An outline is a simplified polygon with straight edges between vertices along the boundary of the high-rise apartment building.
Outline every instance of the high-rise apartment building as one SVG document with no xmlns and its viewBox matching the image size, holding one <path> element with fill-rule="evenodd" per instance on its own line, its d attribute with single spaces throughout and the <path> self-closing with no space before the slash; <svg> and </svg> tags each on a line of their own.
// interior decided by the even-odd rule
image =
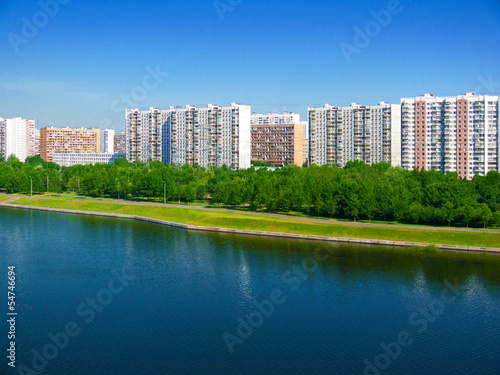
<svg viewBox="0 0 500 375">
<path fill-rule="evenodd" d="M 23 119 L 19 117 L 14 117 L 16 118 L 8 119 L 0 118 L 0 153 L 3 154 L 6 160 L 9 156 L 13 154 L 21 161 L 25 161 L 26 157 L 35 155 L 35 120 L 31 120 Z"/>
<path fill-rule="evenodd" d="M 376 105 L 366 106 L 355 104 L 343 107 L 331 106 L 327 104 L 323 107 L 315 108 L 309 108 L 309 163 L 318 165 L 333 164 L 343 167 L 348 161 L 361 160 L 369 164 L 385 161 L 390 163 L 394 166 L 401 165 L 401 123 L 400 116 L 401 106 L 397 104 L 389 104 L 382 102 Z"/>
<path fill-rule="evenodd" d="M 253 114 L 251 117 L 251 157 L 252 161 L 268 162 L 275 166 L 283 166 L 293 164 L 300 166 L 304 165 L 304 126 L 300 121 L 300 115 L 291 113 L 279 114 L 271 113 L 267 115 L 259 114 Z"/>
<path fill-rule="evenodd" d="M 248 168 L 250 164 L 250 106 L 238 105 L 233 103 L 229 106 L 219 106 L 209 105 L 203 108 L 194 107 L 189 105 L 183 108 L 171 108 L 167 110 L 162 110 L 151 108 L 147 111 L 140 111 L 136 109 L 130 109 L 126 111 L 127 134 L 126 139 L 127 144 L 126 148 L 127 160 L 132 161 L 139 159 L 146 162 L 149 158 L 162 161 L 167 164 L 197 164 L 204 167 L 225 165 L 235 168 Z"/>
<path fill-rule="evenodd" d="M 40 131 L 39 129 L 35 129 L 35 139 L 33 151 L 33 155 L 40 155 Z"/>
<path fill-rule="evenodd" d="M 114 138 L 114 152 L 120 154 L 126 154 L 126 133 L 115 133 Z"/>
<path fill-rule="evenodd" d="M 52 162 L 54 153 L 100 153 L 100 129 L 70 128 L 60 128 L 48 127 L 40 129 L 40 157 L 46 161 Z"/>
<path fill-rule="evenodd" d="M 111 129 L 105 129 L 103 132 L 103 145 L 102 150 L 105 154 L 106 153 L 114 154 L 114 141 L 115 131 Z"/>
<path fill-rule="evenodd" d="M 7 159 L 6 150 L 6 142 L 5 135 L 6 119 L 0 117 L 0 159 Z"/>
<path fill-rule="evenodd" d="M 456 171 L 459 177 L 470 179 L 476 174 L 484 175 L 491 170 L 500 171 L 499 136 L 500 127 L 499 96 L 483 96 L 470 92 L 460 96 L 442 97 L 435 97 L 431 93 L 416 98 L 401 98 L 402 114 L 402 166 L 408 169 L 433 169 L 445 172 Z"/>
<path fill-rule="evenodd" d="M 138 159 L 146 163 L 150 159 L 154 161 L 163 161 L 162 150 L 162 136 L 170 111 L 151 108 L 146 111 L 141 111 L 137 109 L 126 109 L 126 157 L 131 163 Z"/>
</svg>

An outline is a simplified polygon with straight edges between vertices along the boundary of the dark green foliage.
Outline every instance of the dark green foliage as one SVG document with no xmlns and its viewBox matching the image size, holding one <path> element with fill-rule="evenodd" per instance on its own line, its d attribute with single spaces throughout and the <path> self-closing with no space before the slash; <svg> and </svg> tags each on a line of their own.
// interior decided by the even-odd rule
<svg viewBox="0 0 500 375">
<path fill-rule="evenodd" d="M 126 159 L 120 159 L 115 164 L 77 165 L 67 168 L 54 163 L 40 162 L 38 157 L 30 157 L 24 164 L 11 155 L 6 162 L 0 162 L 0 190 L 10 193 L 30 192 L 32 178 L 34 194 L 47 192 L 76 192 L 81 195 L 127 199 L 144 199 L 162 202 L 165 194 L 167 200 L 188 203 L 198 200 L 209 199 L 212 204 L 229 208 L 285 213 L 293 212 L 323 217 L 347 218 L 352 220 L 365 219 L 394 220 L 414 224 L 447 225 L 484 227 L 490 225 L 500 225 L 500 173 L 491 170 L 485 177 L 477 176 L 471 181 L 458 179 L 456 173 L 445 174 L 435 171 L 408 171 L 400 167 L 392 167 L 387 163 L 379 163 L 371 166 L 359 161 L 349 162 L 344 169 L 333 166 L 311 166 L 303 168 L 289 166 L 272 170 L 252 167 L 246 170 L 233 170 L 225 166 L 221 168 L 205 168 L 187 165 L 165 165 L 157 161 L 129 163 Z"/>
</svg>

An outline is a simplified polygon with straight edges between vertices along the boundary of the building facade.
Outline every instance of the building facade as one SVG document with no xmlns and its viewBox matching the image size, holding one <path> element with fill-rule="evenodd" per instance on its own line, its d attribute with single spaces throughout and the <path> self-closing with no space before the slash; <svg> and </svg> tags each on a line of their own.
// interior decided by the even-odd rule
<svg viewBox="0 0 500 375">
<path fill-rule="evenodd" d="M 126 133 L 115 133 L 114 136 L 114 152 L 117 153 L 122 154 L 126 154 Z"/>
<path fill-rule="evenodd" d="M 219 106 L 209 105 L 203 108 L 194 107 L 189 105 L 182 108 L 171 108 L 167 110 L 162 110 L 151 108 L 147 111 L 140 111 L 136 109 L 126 110 L 126 153 L 128 161 L 142 160 L 158 160 L 168 164 L 197 164 L 204 167 L 225 165 L 235 168 L 248 168 L 250 164 L 250 106 L 237 105 L 233 103 L 229 106 Z"/>
<path fill-rule="evenodd" d="M 40 129 L 40 157 L 46 161 L 52 162 L 54 153 L 100 153 L 100 129 L 70 128 L 60 128 L 48 127 Z"/>
<path fill-rule="evenodd" d="M 353 103 L 349 106 L 341 107 L 331 106 L 327 104 L 323 107 L 308 109 L 309 115 L 309 163 L 318 165 L 333 164 L 343 167 L 349 161 L 360 160 L 372 164 L 383 161 L 388 162 L 395 166 L 401 165 L 401 106 L 396 104 L 389 104 L 382 102 L 376 105 L 364 106 Z"/>
<path fill-rule="evenodd" d="M 81 165 L 101 163 L 104 164 L 114 164 L 115 160 L 121 158 L 125 158 L 125 154 L 99 153 L 59 153 L 57 152 L 52 155 L 54 164 L 55 163 L 62 166 L 69 167 L 75 165 Z"/>
<path fill-rule="evenodd" d="M 499 96 L 483 96 L 470 92 L 460 96 L 442 97 L 436 97 L 432 94 L 426 94 L 416 98 L 401 98 L 402 114 L 402 166 L 407 169 L 432 169 L 439 170 L 445 173 L 456 171 L 459 177 L 470 179 L 476 174 L 485 175 L 491 170 L 500 171 L 499 148 L 500 115 L 499 110 Z"/>
<path fill-rule="evenodd" d="M 6 160 L 7 159 L 6 148 L 5 130 L 6 126 L 6 119 L 0 117 L 0 161 L 2 158 Z"/>
<path fill-rule="evenodd" d="M 102 152 L 105 153 L 114 154 L 114 141 L 115 131 L 112 129 L 104 129 L 103 134 L 103 145 L 101 148 Z"/>
<path fill-rule="evenodd" d="M 31 120 L 23 119 L 19 117 L 14 117 L 16 118 L 8 119 L 0 118 L 0 152 L 6 160 L 12 154 L 16 156 L 20 161 L 25 162 L 26 157 L 35 155 L 35 120 Z"/>
<path fill-rule="evenodd" d="M 293 164 L 301 167 L 304 163 L 304 127 L 300 120 L 300 115 L 291 113 L 279 114 L 271 113 L 267 115 L 259 114 L 253 114 L 251 117 L 251 161 L 267 162 L 275 166 L 283 166 Z"/>
<path fill-rule="evenodd" d="M 151 108 L 147 111 L 141 111 L 137 109 L 126 109 L 126 157 L 131 162 L 138 160 L 146 162 L 150 159 L 152 160 L 163 161 L 162 148 L 162 135 L 165 124 L 169 115 L 169 111 Z"/>
</svg>

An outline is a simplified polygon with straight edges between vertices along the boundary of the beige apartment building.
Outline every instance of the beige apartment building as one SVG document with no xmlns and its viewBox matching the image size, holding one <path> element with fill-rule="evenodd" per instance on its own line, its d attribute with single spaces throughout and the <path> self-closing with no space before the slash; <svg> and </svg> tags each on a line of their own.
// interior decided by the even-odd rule
<svg viewBox="0 0 500 375">
<path fill-rule="evenodd" d="M 60 128 L 48 127 L 40 129 L 40 157 L 46 161 L 52 162 L 54 153 L 100 153 L 100 129 L 70 128 Z"/>
<path fill-rule="evenodd" d="M 259 114 L 253 114 L 251 117 L 251 161 L 267 162 L 275 166 L 283 166 L 293 164 L 300 166 L 304 165 L 306 148 L 304 146 L 304 126 L 300 121 L 300 115 L 291 113 L 279 114 L 271 113 L 267 115 Z"/>
</svg>

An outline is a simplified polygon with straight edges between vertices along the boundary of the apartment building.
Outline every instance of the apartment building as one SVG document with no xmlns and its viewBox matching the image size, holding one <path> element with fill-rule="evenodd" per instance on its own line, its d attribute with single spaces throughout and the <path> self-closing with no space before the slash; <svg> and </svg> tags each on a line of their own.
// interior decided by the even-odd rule
<svg viewBox="0 0 500 375">
<path fill-rule="evenodd" d="M 113 148 L 115 153 L 124 154 L 126 154 L 126 133 L 115 133 L 114 136 L 114 144 Z"/>
<path fill-rule="evenodd" d="M 100 153 L 100 129 L 70 128 L 61 128 L 47 127 L 40 129 L 40 157 L 46 161 L 52 162 L 54 153 Z"/>
<path fill-rule="evenodd" d="M 5 160 L 9 156 L 13 154 L 21 161 L 25 161 L 26 157 L 35 155 L 35 120 L 22 119 L 19 116 L 11 119 L 0 118 L 0 154 L 4 155 Z"/>
<path fill-rule="evenodd" d="M 0 158 L 7 159 L 6 148 L 5 130 L 6 124 L 6 119 L 0 117 Z"/>
<path fill-rule="evenodd" d="M 197 164 L 204 167 L 225 165 L 235 168 L 248 168 L 250 164 L 250 107 L 233 103 L 229 106 L 221 106 L 209 105 L 203 108 L 191 106 L 180 107 L 163 110 L 151 108 L 147 111 L 140 111 L 136 109 L 130 109 L 126 111 L 126 153 L 128 161 L 140 160 L 145 161 L 149 159 L 162 161 L 167 164 Z"/>
<path fill-rule="evenodd" d="M 34 150 L 34 155 L 40 155 L 40 135 L 36 135 L 35 137 Z"/>
<path fill-rule="evenodd" d="M 114 164 L 115 160 L 120 158 L 124 158 L 126 154 L 112 153 L 61 153 L 57 152 L 52 155 L 54 164 L 55 163 L 62 166 L 69 167 L 75 165 L 81 165 L 101 163 L 104 164 Z"/>
<path fill-rule="evenodd" d="M 304 126 L 300 121 L 300 115 L 291 113 L 279 114 L 271 113 L 266 115 L 260 114 L 252 114 L 251 119 L 251 161 L 269 162 L 274 166 L 283 166 L 293 164 L 301 167 L 304 163 Z"/>
<path fill-rule="evenodd" d="M 112 129 L 106 129 L 102 132 L 103 140 L 103 145 L 101 148 L 102 152 L 105 153 L 114 154 L 114 141 L 115 131 Z"/>
<path fill-rule="evenodd" d="M 432 94 L 426 94 L 416 98 L 401 98 L 402 124 L 402 166 L 407 169 L 432 169 L 439 170 L 445 173 L 456 171 L 459 177 L 470 179 L 476 174 L 485 175 L 491 170 L 500 171 L 499 146 L 500 115 L 499 110 L 499 96 L 476 95 L 472 91 L 463 95 L 443 97 L 436 97 Z"/>
<path fill-rule="evenodd" d="M 150 159 L 154 161 L 163 161 L 162 146 L 162 136 L 165 125 L 170 114 L 170 111 L 151 108 L 146 111 L 141 111 L 137 109 L 126 109 L 126 156 L 129 161 L 133 162 L 138 159 L 146 163 Z"/>
<path fill-rule="evenodd" d="M 309 108 L 309 163 L 318 165 L 333 164 L 343 167 L 348 161 L 361 160 L 369 164 L 385 161 L 394 166 L 401 165 L 401 106 L 397 104 L 380 103 L 376 105 L 366 106 L 353 103 L 349 106 L 341 107 L 327 105 L 317 108 Z"/>
</svg>

